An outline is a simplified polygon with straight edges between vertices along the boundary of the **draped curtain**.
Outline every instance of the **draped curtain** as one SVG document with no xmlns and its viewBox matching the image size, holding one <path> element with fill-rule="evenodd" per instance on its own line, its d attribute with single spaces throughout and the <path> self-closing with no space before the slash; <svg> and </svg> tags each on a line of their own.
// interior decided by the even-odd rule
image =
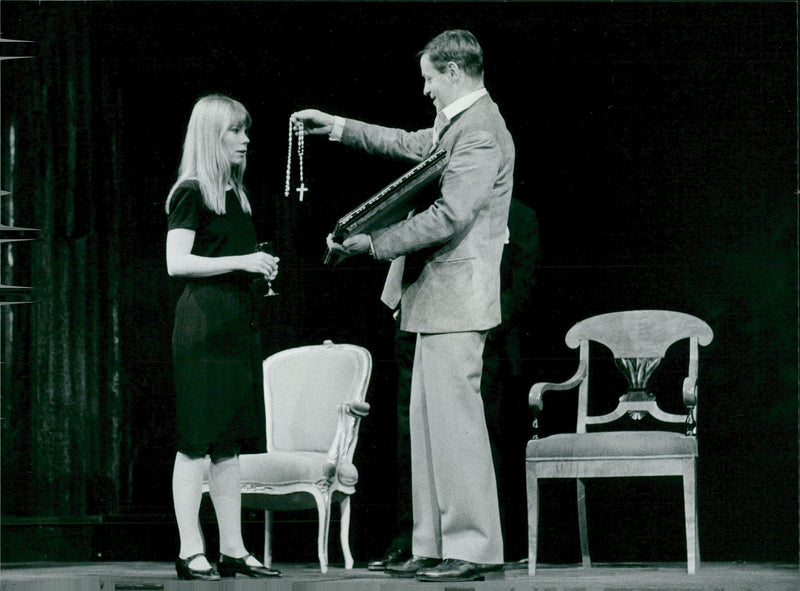
<svg viewBox="0 0 800 591">
<path fill-rule="evenodd" d="M 48 34 L 31 45 L 33 59 L 5 61 L 2 74 L 2 186 L 12 193 L 3 198 L 3 222 L 40 229 L 36 242 L 3 245 L 3 283 L 33 286 L 33 303 L 3 307 L 2 444 L 2 514 L 20 516 L 81 516 L 116 512 L 132 496 L 124 465 L 131 448 L 120 381 L 120 166 L 117 151 L 119 139 L 119 97 L 115 89 L 113 68 L 104 68 L 103 56 L 91 51 L 89 14 L 80 2 L 71 7 L 41 12 Z"/>
<path fill-rule="evenodd" d="M 169 478 L 174 457 L 173 424 L 174 401 L 169 344 L 173 306 L 182 285 L 168 278 L 163 263 L 163 236 L 167 225 L 162 205 L 174 173 L 143 174 L 148 158 L 130 151 L 147 149 L 149 138 L 124 120 L 141 94 L 124 73 L 138 70 L 136 49 L 131 47 L 121 55 L 108 40 L 124 22 L 113 5 L 90 10 L 82 3 L 58 3 L 18 10 L 17 30 L 39 32 L 28 49 L 33 58 L 2 63 L 2 188 L 12 193 L 2 198 L 1 222 L 39 229 L 37 241 L 3 245 L 2 283 L 34 287 L 33 303 L 2 307 L 2 516 L 49 517 L 110 515 L 129 512 L 162 515 L 171 509 Z M 284 272 L 277 285 L 285 295 L 263 304 L 265 355 L 296 342 L 309 342 L 312 326 L 294 327 L 308 301 L 299 273 Z M 298 261 L 298 220 L 292 200 L 274 199 L 259 209 L 264 235 L 276 240 L 286 261 Z M 176 141 L 168 151 L 178 162 Z"/>
</svg>

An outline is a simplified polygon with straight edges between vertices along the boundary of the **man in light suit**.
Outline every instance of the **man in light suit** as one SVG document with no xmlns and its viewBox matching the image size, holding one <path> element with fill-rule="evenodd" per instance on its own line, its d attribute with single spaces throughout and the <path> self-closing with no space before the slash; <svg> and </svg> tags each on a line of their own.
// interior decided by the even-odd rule
<svg viewBox="0 0 800 591">
<path fill-rule="evenodd" d="M 411 132 L 347 120 L 311 109 L 293 113 L 292 119 L 303 122 L 307 134 L 322 135 L 364 151 L 419 162 L 441 147 L 447 151 L 447 162 L 439 182 L 440 193 L 432 205 L 400 222 L 371 233 L 352 236 L 339 245 L 327 237 L 330 250 L 345 254 L 370 253 L 378 260 L 392 260 L 382 299 L 393 311 L 400 307 L 400 329 L 417 334 L 411 387 L 410 420 L 412 456 L 413 556 L 407 561 L 389 566 L 386 572 L 399 576 L 415 576 L 422 581 L 452 581 L 483 580 L 485 571 L 502 569 L 503 549 L 496 483 L 480 388 L 486 332 L 500 323 L 500 265 L 505 240 L 513 180 L 514 144 L 498 109 L 483 85 L 483 53 L 476 39 L 469 31 L 453 30 L 437 35 L 419 54 L 425 94 L 431 98 L 438 114 L 434 127 Z M 423 259 L 418 277 L 402 277 L 407 254 Z"/>
</svg>

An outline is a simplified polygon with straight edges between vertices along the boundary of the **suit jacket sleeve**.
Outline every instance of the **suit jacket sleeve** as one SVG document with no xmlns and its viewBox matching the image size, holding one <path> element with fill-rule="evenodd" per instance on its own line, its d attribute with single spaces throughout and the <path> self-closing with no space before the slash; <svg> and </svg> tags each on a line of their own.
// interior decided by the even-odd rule
<svg viewBox="0 0 800 591">
<path fill-rule="evenodd" d="M 395 158 L 418 162 L 424 159 L 430 151 L 432 139 L 432 128 L 424 129 L 412 132 L 365 123 L 354 119 L 348 119 L 343 130 L 341 143 L 363 150 L 371 154 L 379 154 Z"/>
<path fill-rule="evenodd" d="M 494 135 L 484 130 L 464 131 L 456 140 L 449 156 L 449 160 L 440 180 L 441 193 L 434 203 L 425 210 L 405 220 L 373 233 L 372 238 L 376 258 L 386 260 L 449 241 L 469 228 L 492 194 L 492 190 L 502 159 L 502 154 Z"/>
</svg>

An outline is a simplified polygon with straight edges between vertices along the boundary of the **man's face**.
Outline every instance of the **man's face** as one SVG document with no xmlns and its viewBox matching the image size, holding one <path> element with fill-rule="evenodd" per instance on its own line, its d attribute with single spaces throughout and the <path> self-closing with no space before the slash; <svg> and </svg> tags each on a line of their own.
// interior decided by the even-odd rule
<svg viewBox="0 0 800 591">
<path fill-rule="evenodd" d="M 427 54 L 421 55 L 420 62 L 420 66 L 421 74 L 424 80 L 424 86 L 423 93 L 432 99 L 437 113 L 447 106 L 455 100 L 455 85 L 448 71 L 440 72 L 436 69 Z"/>
</svg>

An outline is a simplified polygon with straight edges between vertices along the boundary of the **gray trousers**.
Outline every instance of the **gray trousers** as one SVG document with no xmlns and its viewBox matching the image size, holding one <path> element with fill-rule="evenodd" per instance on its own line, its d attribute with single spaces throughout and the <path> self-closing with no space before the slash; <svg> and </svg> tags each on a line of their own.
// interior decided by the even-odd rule
<svg viewBox="0 0 800 591">
<path fill-rule="evenodd" d="M 498 564 L 503 562 L 503 546 L 495 476 L 480 389 L 485 331 L 438 334 L 419 334 L 417 338 L 411 388 L 410 421 L 412 460 L 412 493 L 414 522 L 412 550 L 415 555 L 438 558 L 454 558 L 477 563 Z"/>
</svg>

